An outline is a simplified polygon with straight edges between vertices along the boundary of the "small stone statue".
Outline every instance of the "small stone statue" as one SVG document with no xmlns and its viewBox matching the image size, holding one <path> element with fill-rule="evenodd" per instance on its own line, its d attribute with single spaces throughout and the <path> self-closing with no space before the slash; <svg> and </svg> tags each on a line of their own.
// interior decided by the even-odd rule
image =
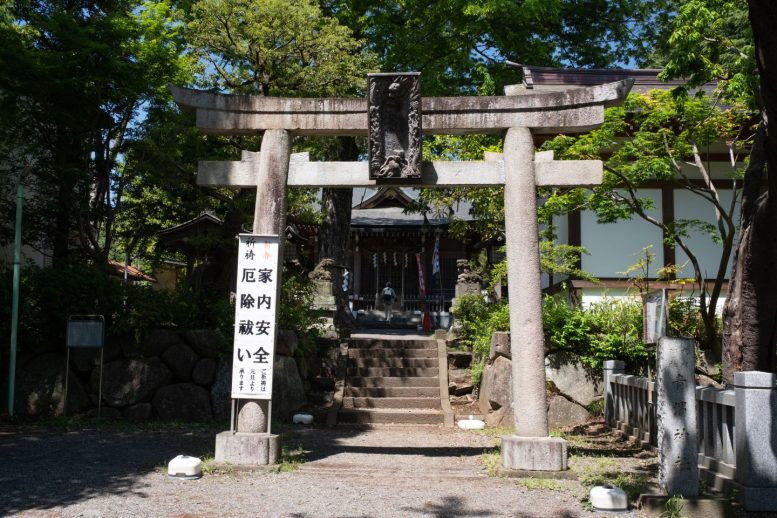
<svg viewBox="0 0 777 518">
<path fill-rule="evenodd" d="M 332 281 L 332 275 L 330 269 L 335 267 L 335 263 L 333 259 L 329 258 L 325 258 L 318 263 L 314 269 L 314 270 L 309 273 L 308 276 L 311 280 L 320 281 Z"/>
<path fill-rule="evenodd" d="M 468 262 L 466 259 L 459 259 L 456 261 L 457 269 L 457 283 L 462 284 L 468 284 L 481 283 L 482 279 L 480 275 L 474 272 L 472 272 Z"/>
</svg>

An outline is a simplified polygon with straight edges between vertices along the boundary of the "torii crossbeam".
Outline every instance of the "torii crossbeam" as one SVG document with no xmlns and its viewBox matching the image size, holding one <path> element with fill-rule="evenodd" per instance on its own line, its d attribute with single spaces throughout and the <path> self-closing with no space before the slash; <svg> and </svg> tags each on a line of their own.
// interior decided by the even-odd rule
<svg viewBox="0 0 777 518">
<path fill-rule="evenodd" d="M 207 133 L 217 135 L 252 135 L 264 131 L 260 153 L 245 152 L 240 162 L 200 162 L 198 184 L 205 186 L 257 187 L 254 234 L 280 234 L 285 224 L 285 187 L 342 187 L 373 186 L 382 183 L 420 187 L 505 185 L 505 222 L 508 265 L 515 435 L 502 437 L 502 463 L 506 469 L 555 471 L 567 469 L 566 441 L 548 436 L 536 196 L 537 185 L 591 186 L 601 183 L 602 165 L 601 161 L 553 161 L 552 153 L 534 153 L 532 134 L 583 132 L 598 127 L 604 120 L 604 108 L 623 102 L 634 80 L 624 81 L 551 93 L 481 97 L 438 97 L 421 99 L 421 125 L 424 134 L 505 133 L 503 154 L 487 153 L 484 162 L 430 162 L 422 164 L 419 179 L 371 179 L 366 162 L 310 162 L 305 154 L 290 154 L 290 142 L 293 135 L 368 135 L 368 101 L 360 99 L 309 99 L 227 95 L 171 87 L 175 99 L 182 109 L 196 111 L 197 127 Z M 254 448 L 273 448 L 259 444 L 268 420 L 267 407 L 257 402 L 240 410 L 237 432 L 248 432 L 216 447 L 216 459 L 251 464 L 255 457 L 242 452 Z M 520 93 L 516 87 L 507 87 L 508 94 Z M 255 447 L 251 435 L 257 436 Z"/>
</svg>

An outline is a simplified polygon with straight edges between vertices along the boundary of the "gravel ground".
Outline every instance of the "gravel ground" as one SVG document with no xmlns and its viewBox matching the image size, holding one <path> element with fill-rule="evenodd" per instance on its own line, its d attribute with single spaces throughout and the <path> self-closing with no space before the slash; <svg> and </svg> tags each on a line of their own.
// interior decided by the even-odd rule
<svg viewBox="0 0 777 518">
<path fill-rule="evenodd" d="M 128 426 L 72 427 L 0 426 L 0 515 L 34 517 L 217 517 L 223 516 L 356 517 L 457 517 L 478 516 L 553 517 L 602 516 L 584 510 L 581 500 L 585 492 L 577 481 L 554 481 L 538 488 L 524 482 L 488 476 L 481 461 L 483 453 L 494 450 L 495 437 L 437 427 L 399 427 L 285 430 L 283 444 L 289 450 L 304 451 L 305 461 L 293 472 L 242 471 L 230 468 L 216 469 L 197 481 L 170 480 L 163 471 L 168 460 L 181 452 L 204 457 L 211 456 L 217 429 L 205 427 L 189 431 L 179 427 L 160 429 Z M 639 516 L 634 511 L 618 516 Z"/>
</svg>

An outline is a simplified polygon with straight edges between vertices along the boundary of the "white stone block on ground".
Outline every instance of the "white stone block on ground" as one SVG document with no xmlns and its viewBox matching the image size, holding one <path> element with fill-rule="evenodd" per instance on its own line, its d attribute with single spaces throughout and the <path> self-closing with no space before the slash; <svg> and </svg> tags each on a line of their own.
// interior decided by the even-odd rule
<svg viewBox="0 0 777 518">
<path fill-rule="evenodd" d="M 168 463 L 168 476 L 172 478 L 185 479 L 194 479 L 202 477 L 202 462 L 199 458 L 183 455 L 178 455 Z"/>
<path fill-rule="evenodd" d="M 589 500 L 592 506 L 600 510 L 611 510 L 609 511 L 626 510 L 628 507 L 628 501 L 625 492 L 620 488 L 609 485 L 603 486 L 596 486 L 590 489 Z"/>
<path fill-rule="evenodd" d="M 485 428 L 485 422 L 481 420 L 477 419 L 462 419 L 457 422 L 458 427 L 464 430 L 481 430 Z"/>
<path fill-rule="evenodd" d="M 298 413 L 293 416 L 292 422 L 295 424 L 299 424 L 308 425 L 312 424 L 313 420 L 313 416 L 309 414 L 302 413 Z"/>
</svg>

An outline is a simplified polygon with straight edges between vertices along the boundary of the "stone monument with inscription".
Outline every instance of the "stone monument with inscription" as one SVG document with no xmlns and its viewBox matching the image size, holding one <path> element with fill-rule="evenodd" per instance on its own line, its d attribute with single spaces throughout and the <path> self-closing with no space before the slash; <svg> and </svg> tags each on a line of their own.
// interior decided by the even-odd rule
<svg viewBox="0 0 777 518">
<path fill-rule="evenodd" d="M 656 386 L 657 398 L 657 438 L 659 465 L 658 479 L 660 488 L 668 495 L 675 496 L 694 497 L 699 495 L 699 480 L 697 464 L 698 443 L 694 369 L 695 365 L 694 346 L 693 340 L 669 337 L 662 337 L 658 339 L 657 354 Z"/>
</svg>

